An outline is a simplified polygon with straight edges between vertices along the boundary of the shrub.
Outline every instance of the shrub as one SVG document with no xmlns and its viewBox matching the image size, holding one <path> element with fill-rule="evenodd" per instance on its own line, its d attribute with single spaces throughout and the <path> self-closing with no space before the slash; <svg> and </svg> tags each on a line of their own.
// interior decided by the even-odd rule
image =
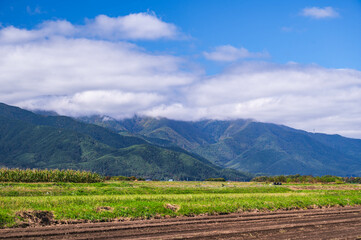
<svg viewBox="0 0 361 240">
<path fill-rule="evenodd" d="M 209 178 L 204 181 L 217 181 L 222 182 L 227 181 L 223 178 Z"/>
<path fill-rule="evenodd" d="M 111 179 L 109 180 L 118 181 L 145 181 L 145 179 L 140 177 L 138 178 L 134 176 L 129 177 L 125 176 L 113 176 L 109 178 Z"/>
<path fill-rule="evenodd" d="M 258 182 L 272 182 L 293 183 L 359 183 L 361 182 L 361 178 L 355 178 L 341 177 L 328 175 L 322 176 L 318 176 L 314 177 L 310 175 L 302 175 L 296 174 L 298 175 L 294 175 L 266 176 L 259 176 L 252 179 L 251 181 Z"/>
</svg>

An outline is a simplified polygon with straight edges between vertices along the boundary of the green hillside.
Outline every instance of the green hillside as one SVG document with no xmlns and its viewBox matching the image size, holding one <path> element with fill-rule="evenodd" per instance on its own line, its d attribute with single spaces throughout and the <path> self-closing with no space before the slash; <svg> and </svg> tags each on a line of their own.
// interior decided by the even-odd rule
<svg viewBox="0 0 361 240">
<path fill-rule="evenodd" d="M 249 172 L 275 175 L 286 174 L 338 175 L 342 176 L 355 175 L 361 175 L 361 140 L 345 138 L 337 135 L 314 134 L 280 125 L 256 122 L 249 120 L 232 120 L 228 121 L 208 120 L 193 122 L 177 121 L 163 118 L 135 117 L 135 118 L 118 121 L 102 121 L 103 125 L 121 132 L 125 129 L 137 136 L 142 136 L 150 141 L 155 138 L 160 143 L 167 145 L 173 144 L 199 155 L 222 167 L 231 168 Z"/>
<path fill-rule="evenodd" d="M 96 140 L 113 147 L 118 148 L 131 146 L 135 144 L 143 144 L 147 142 L 139 138 L 124 136 L 122 136 L 111 131 L 93 124 L 88 124 L 77 121 L 69 117 L 61 116 L 43 116 L 24 110 L 20 108 L 6 105 L 7 104 L 0 103 L 0 116 L 10 119 L 17 120 L 24 122 L 42 126 L 47 126 L 74 131 L 90 136 Z"/>
<path fill-rule="evenodd" d="M 119 135 L 109 130 L 90 124 L 80 123 L 68 117 L 51 116 L 51 117 L 42 116 L 17 108 L 1 104 L 0 113 L 0 167 L 41 168 L 80 169 L 94 171 L 106 175 L 112 176 L 116 175 L 133 176 L 161 179 L 200 180 L 211 177 L 221 177 L 234 180 L 249 180 L 252 176 L 233 170 L 224 170 L 205 159 L 194 154 L 190 154 L 182 149 L 170 148 L 164 148 L 150 144 L 139 138 Z"/>
</svg>

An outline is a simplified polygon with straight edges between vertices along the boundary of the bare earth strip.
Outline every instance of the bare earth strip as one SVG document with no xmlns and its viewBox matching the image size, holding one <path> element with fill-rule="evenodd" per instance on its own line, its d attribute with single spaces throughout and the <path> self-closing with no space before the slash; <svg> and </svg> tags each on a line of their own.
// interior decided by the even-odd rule
<svg viewBox="0 0 361 240">
<path fill-rule="evenodd" d="M 168 219 L 162 219 L 137 221 L 117 222 L 72 224 L 43 227 L 8 229 L 0 229 L 0 239 L 356 239 L 361 238 L 361 207 L 347 207 L 343 208 L 315 209 L 305 210 L 283 211 L 272 212 L 235 214 L 212 216 L 183 217 Z"/>
</svg>

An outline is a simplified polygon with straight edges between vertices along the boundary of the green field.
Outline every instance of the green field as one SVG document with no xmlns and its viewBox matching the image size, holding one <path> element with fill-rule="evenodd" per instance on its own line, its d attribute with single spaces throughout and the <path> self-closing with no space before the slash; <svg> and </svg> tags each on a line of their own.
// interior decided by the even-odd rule
<svg viewBox="0 0 361 240">
<path fill-rule="evenodd" d="M 327 206 L 343 206 L 361 204 L 361 185 L 355 184 L 288 184 L 280 186 L 273 186 L 265 183 L 217 182 L 119 182 L 108 181 L 96 183 L 0 183 L 0 227 L 16 226 L 28 221 L 19 215 L 23 212 L 30 212 L 36 210 L 53 212 L 54 220 L 62 221 L 71 220 L 106 221 L 114 219 L 130 219 L 139 218 L 144 219 L 182 215 L 189 216 L 201 214 L 216 214 L 256 210 L 266 210 L 308 208 Z"/>
</svg>

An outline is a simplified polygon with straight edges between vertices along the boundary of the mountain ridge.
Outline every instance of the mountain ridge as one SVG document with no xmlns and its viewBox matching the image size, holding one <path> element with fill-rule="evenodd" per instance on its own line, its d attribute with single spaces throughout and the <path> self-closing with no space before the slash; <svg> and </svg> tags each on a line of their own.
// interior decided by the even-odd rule
<svg viewBox="0 0 361 240">
<path fill-rule="evenodd" d="M 212 177 L 222 177 L 233 180 L 249 180 L 251 175 L 230 169 L 224 169 L 193 153 L 189 153 L 185 150 L 155 145 L 137 137 L 120 135 L 110 130 L 91 124 L 86 124 L 64 116 L 43 116 L 15 107 L 0 103 L 0 167 L 37 168 L 64 168 L 88 170 L 111 176 L 118 175 L 145 177 L 155 179 L 202 180 Z"/>
<path fill-rule="evenodd" d="M 137 117 L 129 118 L 131 119 L 103 121 L 102 125 L 122 134 L 126 131 L 145 139 L 161 139 L 166 144 L 172 144 L 199 155 L 222 167 L 232 168 L 257 174 L 275 175 L 286 174 L 337 175 L 347 176 L 361 174 L 361 140 L 348 138 L 337 135 L 332 135 L 317 133 L 311 133 L 276 124 L 259 122 L 248 119 L 228 120 L 179 121 L 165 118 Z M 82 118 L 83 121 L 96 123 L 93 117 Z"/>
</svg>

